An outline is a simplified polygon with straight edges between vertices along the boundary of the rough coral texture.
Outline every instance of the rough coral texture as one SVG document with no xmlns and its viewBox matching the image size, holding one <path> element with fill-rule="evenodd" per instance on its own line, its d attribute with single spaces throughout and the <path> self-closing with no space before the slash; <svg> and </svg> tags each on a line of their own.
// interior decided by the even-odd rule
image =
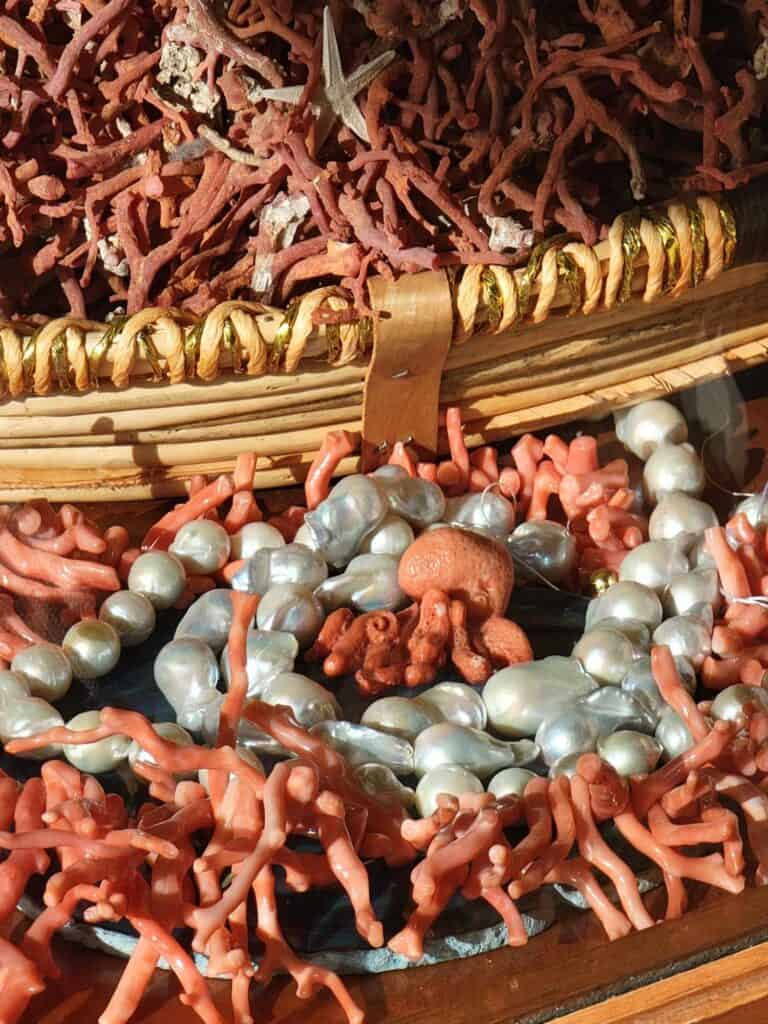
<svg viewBox="0 0 768 1024">
<path fill-rule="evenodd" d="M 768 170 L 765 154 L 765 3 L 701 5 L 700 0 L 535 5 L 511 0 L 361 0 L 329 3 L 345 75 L 387 52 L 393 57 L 356 96 L 344 95 L 346 123 L 318 113 L 323 0 L 182 0 L 111 0 L 103 4 L 38 0 L 7 0 L 0 15 L 0 314 L 64 313 L 101 319 L 110 311 L 134 312 L 149 305 L 185 307 L 199 313 L 230 297 L 285 299 L 308 282 L 326 277 L 348 289 L 359 310 L 368 308 L 364 282 L 370 271 L 386 274 L 460 264 L 517 263 L 526 258 L 535 235 L 565 229 L 593 243 L 618 211 L 683 190 L 730 188 Z"/>
</svg>

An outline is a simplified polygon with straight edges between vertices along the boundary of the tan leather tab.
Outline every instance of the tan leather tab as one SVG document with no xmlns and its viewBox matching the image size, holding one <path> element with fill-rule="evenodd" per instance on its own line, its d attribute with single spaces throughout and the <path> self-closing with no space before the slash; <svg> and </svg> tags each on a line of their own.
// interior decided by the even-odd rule
<svg viewBox="0 0 768 1024">
<path fill-rule="evenodd" d="M 407 440 L 428 453 L 435 454 L 437 450 L 439 397 L 441 378 L 453 331 L 452 301 L 447 275 L 443 271 L 402 275 L 396 282 L 377 276 L 368 283 L 372 306 L 379 314 L 374 323 L 372 356 L 365 383 L 363 407 L 363 464 L 371 466 L 376 450 L 383 445 Z"/>
</svg>

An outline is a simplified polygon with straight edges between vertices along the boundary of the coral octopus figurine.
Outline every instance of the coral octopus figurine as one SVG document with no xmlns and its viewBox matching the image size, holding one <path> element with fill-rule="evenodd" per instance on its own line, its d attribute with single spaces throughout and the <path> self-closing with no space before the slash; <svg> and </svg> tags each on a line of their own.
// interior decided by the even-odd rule
<svg viewBox="0 0 768 1024">
<path fill-rule="evenodd" d="M 398 580 L 402 590 L 416 602 L 401 612 L 377 611 L 356 616 L 347 608 L 340 609 L 330 614 L 307 658 L 321 662 L 328 678 L 354 672 L 358 688 L 369 696 L 403 684 L 413 688 L 432 682 L 448 658 L 468 683 L 481 684 L 495 668 L 532 660 L 532 649 L 522 628 L 504 617 L 513 589 L 515 572 L 509 555 L 498 542 L 476 533 L 448 527 L 428 531 L 415 540 L 400 560 Z"/>
</svg>

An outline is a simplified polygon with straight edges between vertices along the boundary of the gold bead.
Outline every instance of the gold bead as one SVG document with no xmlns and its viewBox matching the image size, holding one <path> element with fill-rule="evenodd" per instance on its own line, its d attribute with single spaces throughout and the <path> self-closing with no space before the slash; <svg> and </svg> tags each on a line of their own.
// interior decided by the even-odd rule
<svg viewBox="0 0 768 1024">
<path fill-rule="evenodd" d="M 590 578 L 590 589 L 593 596 L 598 597 L 608 591 L 608 589 L 618 582 L 618 575 L 614 570 L 603 568 L 593 573 Z"/>
</svg>

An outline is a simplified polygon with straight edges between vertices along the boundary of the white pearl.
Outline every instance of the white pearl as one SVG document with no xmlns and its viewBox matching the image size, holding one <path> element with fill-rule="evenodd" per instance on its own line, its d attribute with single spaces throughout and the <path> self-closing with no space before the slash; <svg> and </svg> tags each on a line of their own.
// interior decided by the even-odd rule
<svg viewBox="0 0 768 1024">
<path fill-rule="evenodd" d="M 237 754 L 241 760 L 262 774 L 266 775 L 262 762 L 252 751 L 238 743 L 235 748 Z M 198 772 L 198 780 L 208 794 L 210 792 L 209 785 L 209 769 L 200 769 Z M 231 781 L 239 777 L 238 773 L 230 772 L 227 781 Z"/>
<path fill-rule="evenodd" d="M 621 689 L 630 694 L 638 701 L 645 706 L 647 710 L 658 718 L 668 705 L 662 696 L 653 675 L 651 657 L 644 657 L 632 663 L 621 683 Z M 678 672 L 685 688 L 693 696 L 697 684 L 696 673 L 691 664 L 686 658 L 678 656 L 673 658 Z"/>
<path fill-rule="evenodd" d="M 231 559 L 236 560 L 248 558 L 263 548 L 273 549 L 285 546 L 285 540 L 277 528 L 265 522 L 252 522 L 245 525 L 237 532 L 230 537 Z"/>
<path fill-rule="evenodd" d="M 768 692 L 757 686 L 735 684 L 724 689 L 718 693 L 712 705 L 711 714 L 713 718 L 723 720 L 734 721 L 743 715 L 745 707 L 749 704 L 753 704 L 761 711 L 768 711 Z"/>
<path fill-rule="evenodd" d="M 629 552 L 624 558 L 620 566 L 619 577 L 620 581 L 633 581 L 643 585 L 659 594 L 663 592 L 672 576 L 688 572 L 688 560 L 674 541 L 652 541 L 642 544 Z"/>
<path fill-rule="evenodd" d="M 657 765 L 662 752 L 661 744 L 656 740 L 642 733 L 628 730 L 621 730 L 598 740 L 597 750 L 601 758 L 612 766 L 622 776 L 642 775 L 650 773 Z"/>
<path fill-rule="evenodd" d="M 617 630 L 609 628 L 603 628 L 602 625 L 585 633 L 575 646 L 571 655 L 580 661 L 587 673 L 598 682 L 605 685 L 618 685 L 639 653 L 628 638 Z"/>
<path fill-rule="evenodd" d="M 543 721 L 569 705 L 577 698 L 597 688 L 596 684 L 577 659 L 554 656 L 540 660 L 511 666 L 494 673 L 484 686 L 482 696 L 487 710 L 489 726 L 496 732 L 504 736 L 533 736 Z"/>
<path fill-rule="evenodd" d="M 218 571 L 226 565 L 230 556 L 230 536 L 221 524 L 207 519 L 200 519 L 184 524 L 179 530 L 169 548 L 170 552 L 178 557 L 184 566 L 186 571 L 191 574 L 208 575 Z"/>
<path fill-rule="evenodd" d="M 506 538 L 514 528 L 516 516 L 514 507 L 508 499 L 489 490 L 478 493 L 471 493 L 448 499 L 446 503 L 444 518 L 451 525 L 483 530 L 500 539 Z"/>
<path fill-rule="evenodd" d="M 366 763 L 376 763 L 386 765 L 397 775 L 406 776 L 414 773 L 414 752 L 413 745 L 402 737 L 380 731 L 364 725 L 345 721 L 326 720 L 317 723 L 309 728 L 312 735 L 319 736 L 345 758 L 350 765 L 354 767 Z"/>
<path fill-rule="evenodd" d="M 651 640 L 651 632 L 646 624 L 634 619 L 621 619 L 608 617 L 599 621 L 599 629 L 611 629 L 620 633 L 630 641 L 637 652 L 648 650 Z"/>
<path fill-rule="evenodd" d="M 86 773 L 95 774 L 114 770 L 127 757 L 131 742 L 129 737 L 117 734 L 89 744 L 64 744 L 64 754 L 68 761 L 81 771 Z M 100 727 L 101 721 L 100 712 L 95 710 L 83 712 L 73 717 L 67 724 L 68 729 L 76 731 L 86 731 Z"/>
<path fill-rule="evenodd" d="M 109 595 L 102 604 L 99 613 L 99 619 L 114 628 L 120 638 L 123 647 L 139 646 L 153 633 L 156 622 L 155 608 L 145 595 L 123 590 Z"/>
<path fill-rule="evenodd" d="M 345 478 L 335 485 L 326 499 L 306 514 L 304 523 L 314 536 L 315 542 L 328 563 L 338 568 L 345 566 L 357 551 L 363 538 L 381 523 L 390 509 L 386 498 L 376 479 L 356 473 Z"/>
<path fill-rule="evenodd" d="M 185 638 L 171 641 L 160 650 L 154 662 L 154 677 L 156 684 L 178 715 L 181 707 L 190 704 L 204 704 L 209 700 L 211 691 L 215 691 L 219 675 L 216 659 L 209 647 L 201 641 L 193 638 Z"/>
<path fill-rule="evenodd" d="M 262 693 L 260 699 L 269 704 L 289 707 L 297 722 L 306 729 L 317 723 L 341 717 L 341 709 L 334 695 L 328 690 L 313 680 L 301 674 L 292 672 L 283 672 L 276 676 L 267 684 Z"/>
<path fill-rule="evenodd" d="M 395 800 L 402 806 L 408 808 L 413 806 L 415 799 L 415 794 L 414 790 L 402 784 L 392 770 L 385 765 L 373 763 L 365 763 L 354 768 L 353 775 L 362 788 L 371 795 L 383 800 Z"/>
<path fill-rule="evenodd" d="M 418 812 L 421 817 L 429 817 L 437 808 L 437 797 L 442 794 L 458 797 L 464 794 L 472 793 L 479 794 L 484 792 L 483 784 L 473 773 L 456 765 L 443 765 L 431 770 L 420 779 L 416 789 L 416 804 Z"/>
<path fill-rule="evenodd" d="M 73 675 L 80 680 L 93 680 L 105 676 L 114 669 L 120 658 L 121 648 L 119 634 L 110 624 L 96 620 L 83 620 L 70 627 L 62 641 L 62 647 L 72 666 Z"/>
<path fill-rule="evenodd" d="M 328 568 L 321 554 L 295 542 L 278 548 L 263 548 L 256 552 L 235 575 L 232 581 L 233 589 L 256 594 L 265 595 L 270 588 L 283 584 L 295 584 L 314 590 L 328 577 Z"/>
<path fill-rule="evenodd" d="M 362 554 L 353 558 L 343 572 L 326 580 L 313 592 L 327 612 L 343 607 L 351 607 L 361 612 L 384 610 L 395 611 L 406 603 L 407 598 L 398 581 L 398 559 L 390 555 Z"/>
<path fill-rule="evenodd" d="M 24 699 L 31 696 L 30 683 L 27 677 L 19 671 L 13 670 L 0 670 L 0 707 L 18 699 Z"/>
<path fill-rule="evenodd" d="M 561 758 L 550 767 L 548 774 L 551 779 L 563 776 L 569 779 L 576 775 L 578 763 L 579 759 L 583 756 L 581 752 L 574 752 Z"/>
<path fill-rule="evenodd" d="M 181 747 L 188 747 L 194 745 L 194 741 L 190 733 L 174 722 L 158 722 L 152 724 L 152 728 L 161 738 Z M 137 763 L 156 765 L 157 763 L 153 756 L 144 749 L 135 739 L 130 744 L 127 756 L 130 767 L 134 770 Z M 176 778 L 189 777 L 195 773 L 176 774 Z"/>
<path fill-rule="evenodd" d="M 412 741 L 425 729 L 441 720 L 442 716 L 435 709 L 424 703 L 420 699 L 394 696 L 381 698 L 373 702 L 364 712 L 361 718 L 361 724 L 400 736 Z"/>
<path fill-rule="evenodd" d="M 522 796 L 530 780 L 537 777 L 534 772 L 524 768 L 514 766 L 502 770 L 491 779 L 486 789 L 498 799 L 511 795 Z"/>
<path fill-rule="evenodd" d="M 715 612 L 719 609 L 722 599 L 719 575 L 716 569 L 700 569 L 673 576 L 661 598 L 666 612 L 670 616 L 685 615 L 698 605 L 709 604 Z"/>
<path fill-rule="evenodd" d="M 262 597 L 257 609 L 256 620 L 259 629 L 293 633 L 301 649 L 310 646 L 322 627 L 325 615 L 321 602 L 308 587 L 295 584 L 286 583 L 272 586 Z"/>
<path fill-rule="evenodd" d="M 390 512 L 383 521 L 362 539 L 358 552 L 374 554 L 389 555 L 398 558 L 405 552 L 415 539 L 414 531 L 406 520 Z"/>
<path fill-rule="evenodd" d="M 315 535 L 306 524 L 302 524 L 295 534 L 293 543 L 298 544 L 311 550 L 317 552 L 319 551 L 319 542 Z"/>
<path fill-rule="evenodd" d="M 761 492 L 751 495 L 739 502 L 733 511 L 732 516 L 740 513 L 744 514 L 751 525 L 756 528 L 760 526 L 768 525 L 768 503 Z"/>
<path fill-rule="evenodd" d="M 373 479 L 386 498 L 391 511 L 407 520 L 418 529 L 423 529 L 443 519 L 446 503 L 446 499 L 442 490 L 438 485 L 419 478 L 413 479 L 402 467 L 387 465 L 376 470 L 373 475 Z"/>
<path fill-rule="evenodd" d="M 232 591 L 228 589 L 214 589 L 203 594 L 188 608 L 175 630 L 174 638 L 195 638 L 201 640 L 217 653 L 222 651 L 227 642 L 232 622 Z"/>
<path fill-rule="evenodd" d="M 705 608 L 708 615 L 690 613 L 669 618 L 656 629 L 653 635 L 654 644 L 668 646 L 672 654 L 686 657 L 697 670 L 711 651 L 712 619 L 712 610 L 710 606 L 697 606 L 698 610 Z"/>
<path fill-rule="evenodd" d="M 643 486 L 647 500 L 654 505 L 666 494 L 679 491 L 697 498 L 701 495 L 705 487 L 706 479 L 702 462 L 692 446 L 688 444 L 675 445 L 663 444 L 656 449 L 647 461 L 643 474 Z"/>
<path fill-rule="evenodd" d="M 585 629 L 588 631 L 597 626 L 600 621 L 607 618 L 631 619 L 645 623 L 652 631 L 661 623 L 663 616 L 662 606 L 657 594 L 643 585 L 630 581 L 615 583 L 602 595 L 590 601 L 586 614 Z"/>
<path fill-rule="evenodd" d="M 693 738 L 685 723 L 673 708 L 667 705 L 662 712 L 655 733 L 655 739 L 660 743 L 666 759 L 672 759 L 691 748 L 694 744 Z"/>
<path fill-rule="evenodd" d="M 425 705 L 434 711 L 438 719 L 477 729 L 485 729 L 487 722 L 487 711 L 482 697 L 477 689 L 465 683 L 456 681 L 447 681 L 430 687 L 420 693 L 418 699 L 421 705 Z"/>
<path fill-rule="evenodd" d="M 651 540 L 670 540 L 680 536 L 684 537 L 701 534 L 710 527 L 718 525 L 718 517 L 712 506 L 686 493 L 674 491 L 663 495 L 650 516 L 649 523 L 649 536 Z"/>
<path fill-rule="evenodd" d="M 299 651 L 297 640 L 292 634 L 286 632 L 258 630 L 248 630 L 246 642 L 246 671 L 248 682 L 247 698 L 259 697 L 268 683 L 280 673 L 293 671 L 294 663 Z M 224 649 L 220 661 L 221 676 L 228 690 L 230 682 L 230 670 L 229 649 L 227 644 Z"/>
<path fill-rule="evenodd" d="M 650 400 L 628 409 L 617 411 L 614 415 L 617 437 L 629 451 L 644 461 L 662 444 L 678 444 L 687 440 L 688 432 L 685 419 L 676 407 L 664 400 Z"/>
<path fill-rule="evenodd" d="M 5 745 L 12 740 L 30 737 L 64 724 L 63 718 L 56 708 L 43 699 L 35 696 L 10 700 L 6 703 L 0 702 L 0 740 Z M 25 759 L 46 760 L 59 756 L 61 752 L 61 745 L 51 745 L 19 755 Z"/>
<path fill-rule="evenodd" d="M 483 731 L 444 722 L 430 726 L 419 734 L 414 743 L 414 765 L 416 774 L 422 776 L 432 769 L 444 764 L 457 764 L 473 772 L 480 778 L 488 777 L 504 767 L 529 763 L 539 755 L 538 746 L 528 740 L 504 741 L 493 738 Z"/>
<path fill-rule="evenodd" d="M 600 735 L 606 735 L 619 729 L 647 732 L 652 732 L 657 724 L 657 715 L 648 709 L 646 703 L 633 694 L 615 685 L 607 685 L 596 690 L 577 701 L 577 706 L 591 715 L 599 730 Z"/>
<path fill-rule="evenodd" d="M 562 711 L 552 718 L 542 723 L 536 734 L 535 741 L 541 749 L 541 757 L 549 767 L 569 754 L 590 752 L 594 750 L 599 734 L 598 724 L 591 715 L 582 708 L 573 707 Z"/>
<path fill-rule="evenodd" d="M 58 645 L 47 643 L 37 643 L 16 654 L 11 664 L 13 672 L 19 673 L 26 679 L 31 694 L 52 701 L 60 700 L 69 691 L 72 680 L 72 666 L 68 657 Z"/>
<path fill-rule="evenodd" d="M 186 572 L 182 563 L 177 557 L 169 552 L 159 551 L 147 551 L 139 555 L 131 567 L 128 577 L 128 590 L 145 595 L 157 610 L 164 610 L 170 608 L 181 598 L 186 585 Z"/>
<path fill-rule="evenodd" d="M 576 565 L 577 557 L 577 550 L 575 538 L 565 527 L 558 523 L 547 521 L 528 521 L 518 525 L 507 539 L 507 545 L 512 555 L 515 566 L 516 576 L 522 579 L 536 579 L 538 575 L 555 584 L 561 583 L 571 575 Z"/>
</svg>

